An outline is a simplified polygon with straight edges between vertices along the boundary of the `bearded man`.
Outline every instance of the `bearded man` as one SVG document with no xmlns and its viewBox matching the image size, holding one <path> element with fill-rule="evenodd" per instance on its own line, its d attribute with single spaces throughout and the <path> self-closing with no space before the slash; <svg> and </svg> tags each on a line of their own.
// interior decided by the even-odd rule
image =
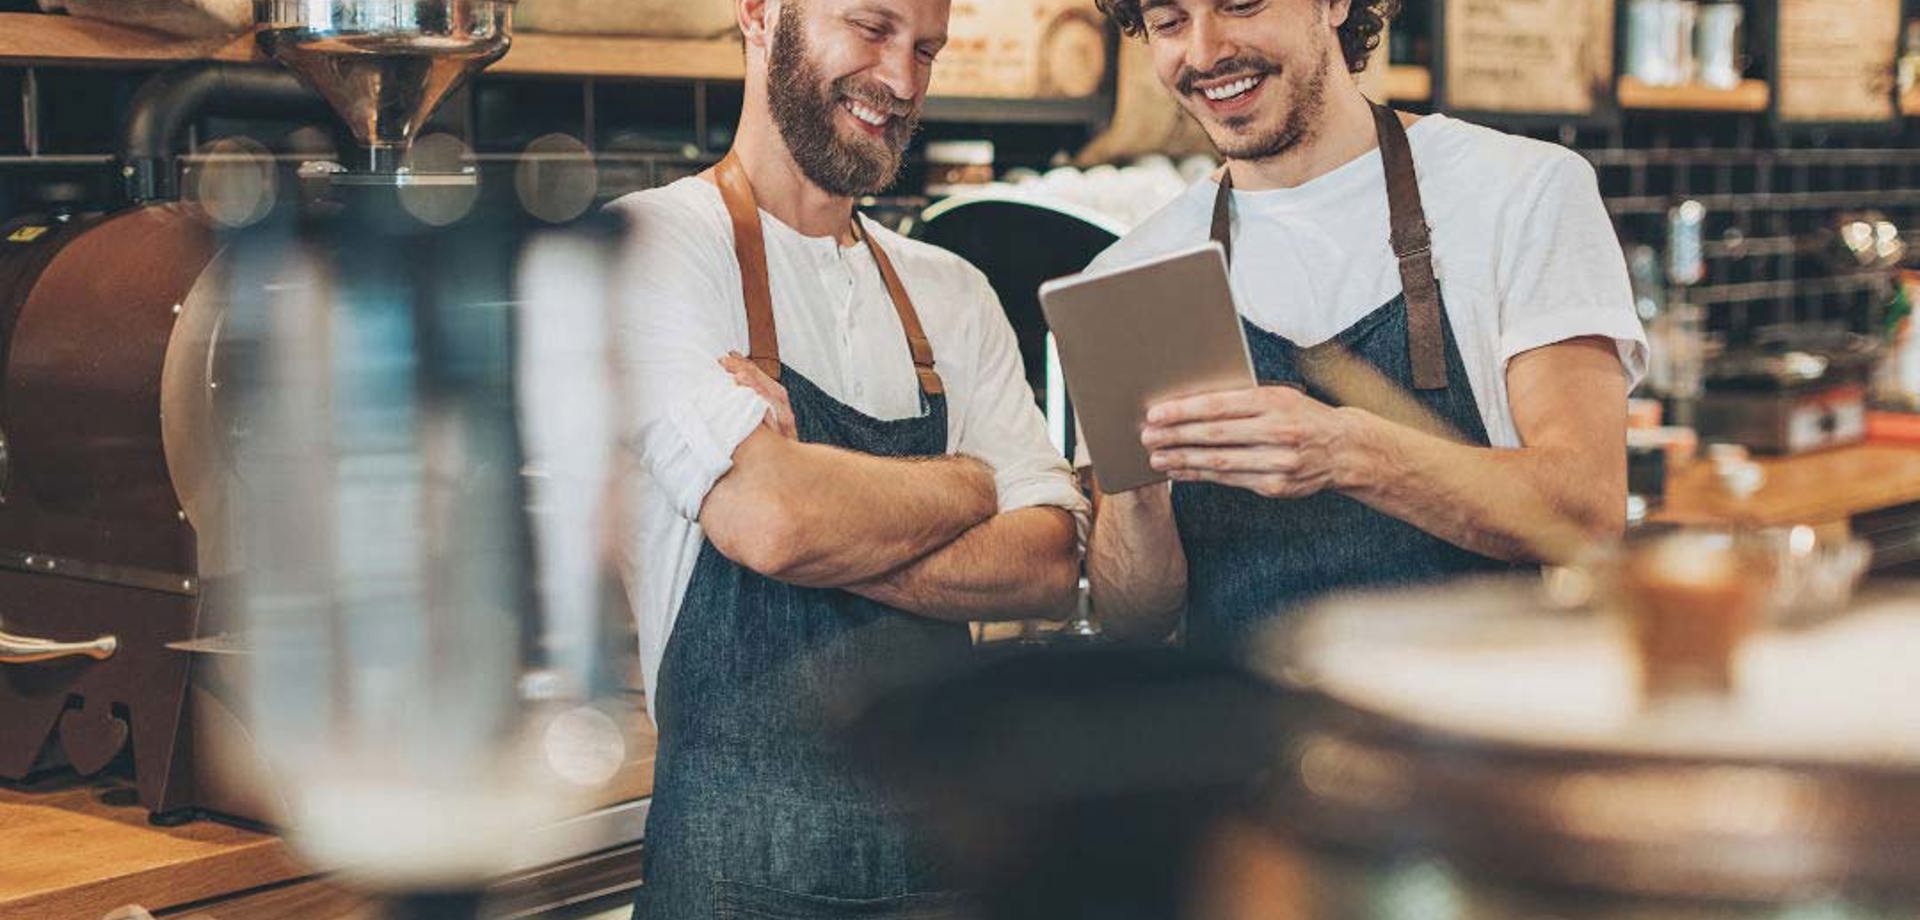
<svg viewBox="0 0 1920 920">
<path fill-rule="evenodd" d="M 1154 465 L 1173 481 L 1105 497 L 1097 511 L 1087 560 L 1095 607 L 1110 632 L 1160 638 L 1184 620 L 1189 644 L 1232 657 L 1245 653 L 1257 625 L 1332 591 L 1428 581 L 1533 562 L 1622 531 L 1625 515 L 1624 395 L 1646 366 L 1646 342 L 1634 311 L 1624 259 L 1589 165 L 1572 151 L 1436 115 L 1416 119 L 1368 101 L 1355 82 L 1396 5 L 1395 0 L 1096 0 L 1123 31 L 1145 40 L 1160 82 L 1205 129 L 1227 163 L 1100 256 L 1094 267 L 1118 267 L 1213 239 L 1222 245 L 1260 386 L 1150 406 L 1141 437 Z"/>
<path fill-rule="evenodd" d="M 634 417 L 627 441 L 637 460 L 627 547 L 646 689 L 660 739 L 638 917 L 786 916 L 934 917 L 955 906 L 910 814 L 832 743 L 830 726 L 864 695 L 947 668 L 970 652 L 968 621 L 1063 616 L 1072 605 L 1085 507 L 1066 462 L 1050 444 L 1022 370 L 1013 332 L 983 275 L 953 255 L 900 237 L 853 213 L 853 199 L 890 185 L 915 127 L 947 28 L 948 0 L 736 0 L 747 68 L 743 114 L 729 155 L 714 169 L 612 204 L 628 220 L 618 346 Z"/>
</svg>

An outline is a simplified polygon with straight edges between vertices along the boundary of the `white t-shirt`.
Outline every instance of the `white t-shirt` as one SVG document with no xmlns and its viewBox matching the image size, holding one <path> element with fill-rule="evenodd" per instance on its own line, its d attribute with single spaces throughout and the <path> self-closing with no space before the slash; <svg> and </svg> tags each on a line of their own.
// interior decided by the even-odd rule
<svg viewBox="0 0 1920 920">
<path fill-rule="evenodd" d="M 1564 148 L 1433 114 L 1409 126 L 1408 137 L 1432 238 L 1433 258 L 1445 309 L 1493 447 L 1520 447 L 1508 400 L 1505 371 L 1509 359 L 1528 350 L 1585 335 L 1613 338 L 1632 387 L 1645 373 L 1648 346 L 1633 303 L 1622 247 L 1606 214 L 1591 164 Z M 1234 238 L 1231 280 L 1239 310 L 1249 321 L 1305 347 L 1325 342 L 1400 293 L 1402 286 L 1391 247 L 1383 166 L 1377 149 L 1292 189 L 1233 192 Z M 1207 241 L 1218 182 L 1204 178 L 1095 259 L 1089 270 L 1112 269 Z"/>
<path fill-rule="evenodd" d="M 622 438 L 631 459 L 624 544 L 631 600 L 637 616 L 642 668 L 650 705 L 660 660 L 705 538 L 697 517 L 708 491 L 730 469 L 733 451 L 760 424 L 768 408 L 763 399 L 735 383 L 716 360 L 730 351 L 749 352 L 748 326 L 729 216 L 716 186 L 692 176 L 660 188 L 629 194 L 608 205 L 628 220 L 617 282 L 617 363 L 631 413 Z M 1071 511 L 1084 534 L 1086 507 L 1066 461 L 1049 442 L 1009 324 L 994 292 L 980 271 L 946 250 L 909 240 L 868 222 L 908 291 L 934 352 L 948 401 L 948 451 L 977 457 L 994 469 L 1001 512 L 1046 504 Z M 863 244 L 842 247 L 833 237 L 806 237 L 763 211 L 761 216 L 781 360 L 835 399 L 879 419 L 919 416 L 920 390 L 903 328 L 873 258 Z"/>
</svg>

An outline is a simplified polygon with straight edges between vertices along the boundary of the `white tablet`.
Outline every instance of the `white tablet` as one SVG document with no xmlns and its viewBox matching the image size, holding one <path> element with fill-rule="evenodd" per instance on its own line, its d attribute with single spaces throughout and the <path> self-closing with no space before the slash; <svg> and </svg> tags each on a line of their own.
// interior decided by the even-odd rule
<svg viewBox="0 0 1920 920">
<path fill-rule="evenodd" d="M 1101 490 L 1106 493 L 1128 490 L 1166 479 L 1152 468 L 1139 436 L 1149 405 L 1167 398 L 1251 387 L 1256 381 L 1242 326 L 1231 296 L 1224 253 L 1217 243 L 1212 242 L 1111 271 L 1070 276 L 1045 282 L 1039 293 L 1046 318 L 1054 334 L 1067 386 Z"/>
</svg>

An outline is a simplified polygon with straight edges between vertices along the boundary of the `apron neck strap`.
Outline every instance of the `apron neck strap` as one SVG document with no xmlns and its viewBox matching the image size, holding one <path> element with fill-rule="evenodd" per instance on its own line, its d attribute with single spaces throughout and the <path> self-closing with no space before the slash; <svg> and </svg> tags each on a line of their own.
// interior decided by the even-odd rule
<svg viewBox="0 0 1920 920">
<path fill-rule="evenodd" d="M 1397 261 L 1408 315 L 1408 347 L 1415 390 L 1445 389 L 1448 385 L 1442 306 L 1431 257 L 1431 242 L 1408 139 L 1396 112 L 1375 103 L 1372 107 L 1388 197 L 1391 245 Z M 1212 213 L 1211 238 L 1221 245 L 1231 263 L 1232 253 L 1232 179 L 1230 169 L 1223 169 Z"/>
<path fill-rule="evenodd" d="M 764 241 L 756 197 L 746 171 L 735 153 L 729 152 L 716 167 L 715 180 L 729 214 L 748 322 L 749 336 L 749 359 L 771 378 L 780 379 L 780 361 Z M 889 257 L 866 229 L 860 216 L 853 216 L 852 231 L 855 238 L 865 242 L 885 284 L 905 332 L 921 390 L 928 396 L 944 393 L 943 383 L 934 368 L 934 353 L 915 308 Z"/>
<path fill-rule="evenodd" d="M 716 167 L 715 179 L 730 217 L 735 252 L 738 261 L 749 331 L 749 359 L 771 378 L 778 380 L 781 374 L 778 340 L 772 309 L 770 283 L 761 223 L 756 199 L 749 179 L 737 156 L 730 152 Z"/>
<path fill-rule="evenodd" d="M 1448 383 L 1440 293 L 1432 262 L 1430 236 L 1408 139 L 1397 113 L 1387 107 L 1374 104 L 1373 109 L 1385 174 L 1390 216 L 1391 245 L 1396 256 L 1408 312 L 1409 344 L 1413 383 L 1416 390 L 1447 389 Z"/>
<path fill-rule="evenodd" d="M 1232 215 L 1231 210 L 1233 183 L 1230 167 L 1222 166 L 1213 208 L 1210 231 L 1210 239 L 1221 246 L 1227 262 L 1231 266 L 1233 253 L 1232 248 Z"/>
<path fill-rule="evenodd" d="M 944 393 L 944 385 L 934 366 L 934 353 L 911 299 L 885 250 L 866 228 L 865 220 L 856 213 L 851 226 L 855 237 L 865 242 L 884 282 L 903 328 L 922 391 L 928 395 Z"/>
</svg>

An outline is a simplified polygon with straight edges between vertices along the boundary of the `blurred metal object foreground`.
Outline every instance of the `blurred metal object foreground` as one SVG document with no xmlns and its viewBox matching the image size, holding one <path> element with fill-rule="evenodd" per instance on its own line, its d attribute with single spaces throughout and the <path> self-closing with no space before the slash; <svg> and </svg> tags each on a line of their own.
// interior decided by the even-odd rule
<svg viewBox="0 0 1920 920">
<path fill-rule="evenodd" d="M 1742 912 L 1757 906 L 1859 898 L 1857 904 L 1904 904 L 1894 916 L 1911 916 L 1920 899 L 1920 763 L 1906 747 L 1890 742 L 1882 756 L 1851 756 L 1832 747 L 1770 756 L 1764 737 L 1747 744 L 1738 730 L 1677 731 L 1703 712 L 1649 714 L 1623 719 L 1615 732 L 1524 735 L 1459 720 L 1463 705 L 1429 707 L 1413 696 L 1441 692 L 1432 682 L 1377 695 L 1321 665 L 1329 629 L 1343 633 L 1348 656 L 1371 645 L 1381 672 L 1425 650 L 1457 655 L 1462 663 L 1548 647 L 1560 627 L 1590 628 L 1604 614 L 1556 612 L 1534 599 L 1535 586 L 1494 582 L 1337 601 L 1271 636 L 1260 669 L 1313 701 L 1279 761 L 1264 808 L 1271 821 L 1320 846 L 1377 864 L 1434 858 L 1471 880 L 1573 893 L 1546 899 L 1548 908 L 1617 903 L 1622 913 L 1576 911 L 1576 916 L 1666 917 L 1629 906 L 1644 899 L 1747 906 L 1684 916 L 1775 916 L 1775 912 Z M 1550 726 L 1553 700 L 1541 705 L 1539 685 L 1516 681 L 1504 691 Z M 1920 620 L 1920 605 L 1895 602 L 1886 622 Z M 1404 630 L 1414 612 L 1453 620 Z M 1704 713 L 1714 723 L 1739 721 L 1726 709 Z M 1889 726 L 1911 728 L 1912 718 L 1888 711 Z"/>
</svg>

